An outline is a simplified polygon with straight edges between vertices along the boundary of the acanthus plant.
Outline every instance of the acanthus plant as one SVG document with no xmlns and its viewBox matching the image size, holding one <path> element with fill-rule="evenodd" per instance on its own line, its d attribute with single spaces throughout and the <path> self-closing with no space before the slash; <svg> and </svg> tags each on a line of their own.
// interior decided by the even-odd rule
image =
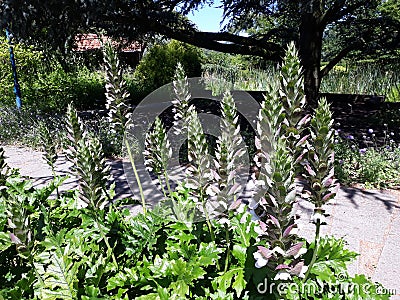
<svg viewBox="0 0 400 300">
<path fill-rule="evenodd" d="M 304 164 L 304 171 L 303 175 L 308 183 L 309 189 L 306 189 L 303 195 L 311 202 L 315 205 L 315 209 L 313 219 L 315 221 L 319 220 L 321 224 L 325 222 L 323 207 L 327 202 L 335 197 L 337 190 L 339 186 L 334 178 L 334 131 L 332 128 L 333 121 L 329 106 L 325 98 L 323 98 L 319 101 L 319 105 L 315 112 L 310 125 L 310 132 L 311 136 L 310 141 L 307 145 L 307 159 Z"/>
<path fill-rule="evenodd" d="M 263 281 L 263 276 L 267 276 L 267 279 L 297 287 L 297 292 L 292 293 L 288 290 L 273 289 L 274 296 L 278 298 L 295 299 L 334 297 L 338 296 L 322 284 L 326 281 L 330 286 L 341 287 L 356 284 L 370 284 L 369 280 L 362 275 L 337 279 L 339 273 L 348 276 L 346 264 L 355 258 L 356 254 L 345 249 L 343 240 L 325 237 L 320 237 L 320 228 L 325 218 L 323 206 L 336 196 L 337 187 L 334 177 L 334 165 L 332 115 L 325 99 L 321 99 L 311 118 L 305 114 L 301 71 L 295 48 L 291 43 L 286 55 L 277 80 L 270 85 L 260 109 L 258 124 L 258 137 L 255 142 L 258 152 L 255 160 L 261 168 L 259 177 L 257 181 L 259 189 L 254 200 L 250 205 L 259 218 L 256 230 L 259 234 L 258 239 L 258 248 L 254 255 L 256 268 L 265 272 L 254 271 L 253 281 L 257 284 Z M 314 242 L 310 244 L 298 236 L 295 204 L 300 196 L 305 198 L 316 206 L 311 221 L 316 225 Z M 389 295 L 381 295 L 376 291 L 381 288 L 378 284 L 366 294 L 362 291 L 351 290 L 345 295 L 345 299 L 363 298 L 387 299 Z M 295 177 L 301 173 L 303 175 L 302 186 L 296 186 Z M 315 289 L 308 294 L 305 290 L 311 286 Z"/>
<path fill-rule="evenodd" d="M 163 183 L 161 176 L 163 176 L 167 187 L 168 193 L 171 193 L 171 189 L 170 187 L 167 173 L 169 161 L 172 155 L 172 151 L 170 143 L 167 137 L 167 133 L 160 118 L 158 116 L 154 123 L 153 129 L 146 134 L 144 155 L 145 157 L 145 164 L 148 171 L 153 172 L 157 176 L 166 197 L 167 195 Z"/>
<path fill-rule="evenodd" d="M 129 119 L 130 115 L 130 108 L 127 102 L 130 95 L 128 91 L 127 92 L 126 82 L 123 78 L 123 70 L 116 50 L 111 43 L 107 42 L 103 48 L 103 54 L 105 73 L 105 77 L 106 83 L 105 87 L 106 91 L 106 107 L 108 110 L 108 117 L 111 130 L 115 133 L 123 134 L 126 123 Z"/>
<path fill-rule="evenodd" d="M 187 134 L 187 128 L 189 108 L 189 103 L 191 99 L 190 86 L 187 77 L 183 68 L 182 64 L 178 62 L 175 72 L 172 85 L 173 85 L 174 99 L 172 100 L 174 117 L 174 134 L 178 135 L 182 133 Z"/>
<path fill-rule="evenodd" d="M 206 213 L 204 200 L 207 198 L 207 192 L 212 176 L 210 171 L 211 165 L 211 158 L 209 154 L 208 144 L 199 119 L 197 113 L 195 106 L 189 103 L 191 99 L 190 86 L 182 64 L 178 63 L 175 71 L 173 84 L 174 98 L 172 102 L 174 115 L 174 135 L 182 135 L 187 141 L 187 157 L 189 164 L 187 171 L 188 176 L 186 186 L 190 187 L 193 191 L 194 199 L 198 201 Z"/>
<path fill-rule="evenodd" d="M 111 42 L 106 42 L 103 46 L 103 56 L 105 75 L 105 84 L 106 108 L 108 111 L 107 122 L 110 132 L 107 133 L 110 145 L 106 145 L 111 148 L 112 153 L 119 152 L 122 145 L 122 141 L 126 127 L 129 125 L 128 123 L 131 113 L 131 109 L 128 102 L 130 95 L 128 91 L 126 82 L 123 78 L 123 68 L 119 59 L 117 50 L 114 47 Z"/>
<path fill-rule="evenodd" d="M 189 103 L 191 99 L 190 85 L 182 65 L 179 62 L 175 72 L 173 84 L 174 98 L 172 102 L 174 114 L 174 134 L 183 136 L 187 141 L 187 159 L 189 163 L 186 173 L 187 176 L 184 184 L 186 188 L 189 188 L 189 192 L 195 208 L 193 216 L 205 218 L 212 240 L 215 240 L 214 231 L 210 222 L 210 218 L 209 213 L 210 209 L 208 199 L 212 182 L 212 177 L 211 168 L 212 160 L 209 151 L 208 143 L 195 107 L 195 106 Z"/>
<path fill-rule="evenodd" d="M 294 44 L 291 44 L 283 61 L 278 78 L 270 84 L 267 90 L 259 112 L 257 127 L 256 147 L 258 152 L 255 159 L 260 168 L 260 174 L 256 181 L 258 189 L 250 208 L 254 210 L 259 218 L 259 226 L 260 238 L 265 243 L 258 246 L 258 250 L 254 255 L 257 267 L 261 268 L 265 266 L 271 270 L 275 280 L 289 280 L 293 275 L 302 276 L 305 270 L 304 261 L 300 256 L 305 252 L 304 243 L 297 235 L 297 228 L 295 210 L 294 206 L 297 200 L 297 191 L 295 181 L 297 160 L 295 155 L 302 152 L 303 141 L 301 136 L 307 123 L 308 116 L 301 116 L 305 105 L 305 98 L 302 87 L 301 67 Z"/>
<path fill-rule="evenodd" d="M 217 188 L 215 188 L 217 195 L 218 204 L 223 206 L 223 211 L 227 211 L 229 202 L 235 202 L 239 192 L 241 189 L 239 171 L 244 167 L 246 150 L 244 142 L 240 134 L 240 130 L 239 117 L 234 99 L 229 91 L 226 91 L 223 96 L 220 103 L 221 107 L 221 117 L 220 126 L 221 132 L 217 139 L 217 145 L 215 151 L 214 167 L 215 171 L 213 174 L 214 181 L 217 182 Z"/>
<path fill-rule="evenodd" d="M 67 137 L 69 141 L 67 153 L 67 157 L 72 164 L 72 169 L 78 178 L 79 192 L 79 199 L 84 202 L 93 214 L 93 218 L 102 238 L 107 246 L 108 254 L 112 257 L 114 265 L 117 266 L 117 262 L 110 245 L 105 231 L 102 227 L 101 222 L 103 218 L 99 212 L 100 208 L 104 209 L 112 200 L 114 195 L 114 182 L 108 189 L 108 183 L 112 177 L 110 173 L 110 166 L 106 164 L 106 159 L 100 141 L 94 136 L 83 129 L 82 122 L 78 116 L 76 111 L 72 104 L 69 104 L 67 111 L 66 125 Z"/>
<path fill-rule="evenodd" d="M 325 98 L 321 98 L 319 102 L 310 124 L 310 139 L 307 143 L 307 158 L 303 165 L 304 169 L 303 175 L 306 180 L 308 189 L 306 187 L 302 196 L 315 205 L 312 221 L 316 227 L 313 249 L 313 254 L 304 280 L 306 280 L 317 258 L 318 248 L 320 240 L 320 226 L 326 223 L 326 217 L 325 210 L 323 206 L 336 196 L 337 191 L 339 187 L 334 177 L 334 131 L 332 127 L 333 121 L 329 106 Z"/>
<path fill-rule="evenodd" d="M 66 121 L 67 143 L 66 157 L 72 164 L 71 168 L 78 178 L 80 194 L 80 198 L 85 204 L 95 208 L 103 207 L 111 200 L 111 196 L 107 189 L 108 182 L 111 178 L 109 172 L 111 167 L 106 164 L 105 156 L 100 143 L 96 137 L 83 129 L 83 124 L 78 115 L 73 105 L 71 103 L 67 109 Z"/>
<path fill-rule="evenodd" d="M 43 121 L 42 121 L 38 123 L 38 130 L 39 136 L 43 149 L 44 153 L 43 154 L 43 158 L 49 166 L 54 176 L 56 175 L 55 170 L 55 164 L 58 157 L 57 149 L 57 145 L 54 141 L 54 139 L 51 135 L 50 131 L 47 124 Z"/>
<path fill-rule="evenodd" d="M 43 121 L 38 122 L 38 130 L 39 138 L 41 142 L 42 146 L 43 154 L 42 156 L 43 158 L 51 169 L 54 178 L 57 176 L 55 169 L 55 164 L 57 160 L 58 156 L 57 149 L 57 143 L 51 134 L 47 124 Z M 58 186 L 56 190 L 57 194 L 57 197 L 59 197 L 59 193 Z"/>
</svg>

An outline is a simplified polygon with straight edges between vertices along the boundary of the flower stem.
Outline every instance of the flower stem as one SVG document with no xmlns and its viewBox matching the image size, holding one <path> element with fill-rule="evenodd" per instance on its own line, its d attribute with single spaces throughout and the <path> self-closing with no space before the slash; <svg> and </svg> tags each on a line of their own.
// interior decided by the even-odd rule
<svg viewBox="0 0 400 300">
<path fill-rule="evenodd" d="M 161 180 L 161 175 L 157 175 L 158 180 L 160 184 L 160 186 L 165 198 L 167 198 L 167 194 L 163 185 L 162 178 Z"/>
<path fill-rule="evenodd" d="M 311 261 L 305 274 L 303 281 L 304 282 L 306 281 L 311 270 L 313 265 L 315 262 L 317 258 L 317 253 L 319 244 L 320 234 L 320 225 L 321 227 L 320 219 L 317 219 L 316 228 L 316 233 L 315 237 L 313 255 Z"/>
<path fill-rule="evenodd" d="M 137 181 L 140 193 L 142 204 L 144 214 L 146 215 L 147 211 L 146 206 L 145 199 L 142 186 L 141 183 L 135 164 L 133 156 L 131 151 L 130 146 L 127 140 L 125 138 L 125 145 L 126 145 L 129 157 L 134 173 L 135 177 Z"/>
<path fill-rule="evenodd" d="M 53 165 L 51 165 L 51 169 L 53 176 L 53 178 L 54 180 L 57 176 L 56 171 L 55 173 L 55 169 Z M 57 185 L 56 189 L 57 199 L 60 199 L 59 188 Z"/>
<path fill-rule="evenodd" d="M 113 249 L 110 245 L 106 236 L 103 231 L 99 222 L 97 218 L 97 214 L 95 213 L 96 220 L 95 221 L 98 227 L 100 234 L 104 241 L 107 247 L 109 253 L 106 254 L 111 255 L 111 257 L 116 268 L 117 271 L 118 269 L 118 264 L 116 258 L 114 254 Z"/>
<path fill-rule="evenodd" d="M 227 245 L 227 249 L 225 261 L 224 272 L 225 273 L 227 272 L 229 264 L 230 250 L 230 244 L 229 231 L 228 226 L 226 223 L 225 225 L 226 241 Z"/>
<path fill-rule="evenodd" d="M 212 242 L 215 242 L 215 236 L 210 220 L 208 212 L 206 206 L 206 202 L 204 199 L 204 195 L 202 187 L 200 190 L 200 198 L 202 203 L 205 216 L 207 225 L 209 230 Z M 218 260 L 216 261 L 217 269 L 220 270 L 220 266 Z"/>
<path fill-rule="evenodd" d="M 172 195 L 172 191 L 170 186 L 169 179 L 168 175 L 165 169 L 164 170 L 164 176 L 166 183 L 168 192 L 170 196 Z"/>
</svg>

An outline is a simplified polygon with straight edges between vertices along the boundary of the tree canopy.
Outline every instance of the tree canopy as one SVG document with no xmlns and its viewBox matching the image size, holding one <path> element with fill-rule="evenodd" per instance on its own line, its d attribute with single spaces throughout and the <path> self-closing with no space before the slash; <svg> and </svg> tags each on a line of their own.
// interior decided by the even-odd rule
<svg viewBox="0 0 400 300">
<path fill-rule="evenodd" d="M 209 0 L 112 0 L 108 1 L 92 0 L 2 0 L 0 4 L 1 28 L 8 26 L 17 37 L 44 46 L 54 46 L 65 48 L 71 47 L 75 33 L 102 30 L 112 36 L 129 40 L 141 39 L 145 34 L 159 34 L 200 47 L 223 52 L 261 56 L 265 59 L 277 61 L 282 57 L 286 43 L 291 40 L 296 42 L 304 69 L 306 94 L 310 101 L 315 101 L 321 80 L 339 61 L 351 52 L 357 50 L 360 55 L 388 49 L 399 49 L 400 42 L 398 13 L 393 12 L 392 8 L 398 6 L 399 0 L 277 0 L 220 0 L 224 13 L 224 19 L 229 22 L 222 32 L 200 32 L 194 24 L 185 17 L 188 13 L 205 5 L 210 5 L 215 1 Z M 324 48 L 324 58 L 329 59 L 328 65 L 321 69 L 321 53 L 327 37 L 335 37 L 334 45 Z M 248 31 L 246 36 L 239 34 L 244 30 Z"/>
</svg>

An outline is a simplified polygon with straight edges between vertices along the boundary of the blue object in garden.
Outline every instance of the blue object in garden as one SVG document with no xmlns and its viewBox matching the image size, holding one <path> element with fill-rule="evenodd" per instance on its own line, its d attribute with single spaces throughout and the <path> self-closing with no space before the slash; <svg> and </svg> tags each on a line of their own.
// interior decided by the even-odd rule
<svg viewBox="0 0 400 300">
<path fill-rule="evenodd" d="M 20 109 L 22 104 L 21 97 L 21 92 L 20 87 L 18 81 L 17 72 L 16 67 L 15 60 L 12 43 L 12 36 L 9 31 L 10 30 L 6 29 L 6 34 L 9 45 L 10 58 L 11 66 L 12 64 L 12 69 L 14 80 L 14 92 L 16 96 L 16 105 L 18 109 Z"/>
</svg>

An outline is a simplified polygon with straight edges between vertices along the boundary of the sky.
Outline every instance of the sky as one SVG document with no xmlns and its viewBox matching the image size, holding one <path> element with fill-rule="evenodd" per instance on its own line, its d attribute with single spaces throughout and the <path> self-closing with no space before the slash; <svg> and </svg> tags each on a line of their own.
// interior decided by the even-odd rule
<svg viewBox="0 0 400 300">
<path fill-rule="evenodd" d="M 222 9 L 216 8 L 216 6 L 220 5 L 220 1 L 215 1 L 212 7 L 205 6 L 204 8 L 198 10 L 188 14 L 188 18 L 195 23 L 200 31 L 204 31 L 217 32 L 220 30 L 220 24 L 219 24 L 222 19 L 222 15 L 223 11 Z"/>
</svg>

